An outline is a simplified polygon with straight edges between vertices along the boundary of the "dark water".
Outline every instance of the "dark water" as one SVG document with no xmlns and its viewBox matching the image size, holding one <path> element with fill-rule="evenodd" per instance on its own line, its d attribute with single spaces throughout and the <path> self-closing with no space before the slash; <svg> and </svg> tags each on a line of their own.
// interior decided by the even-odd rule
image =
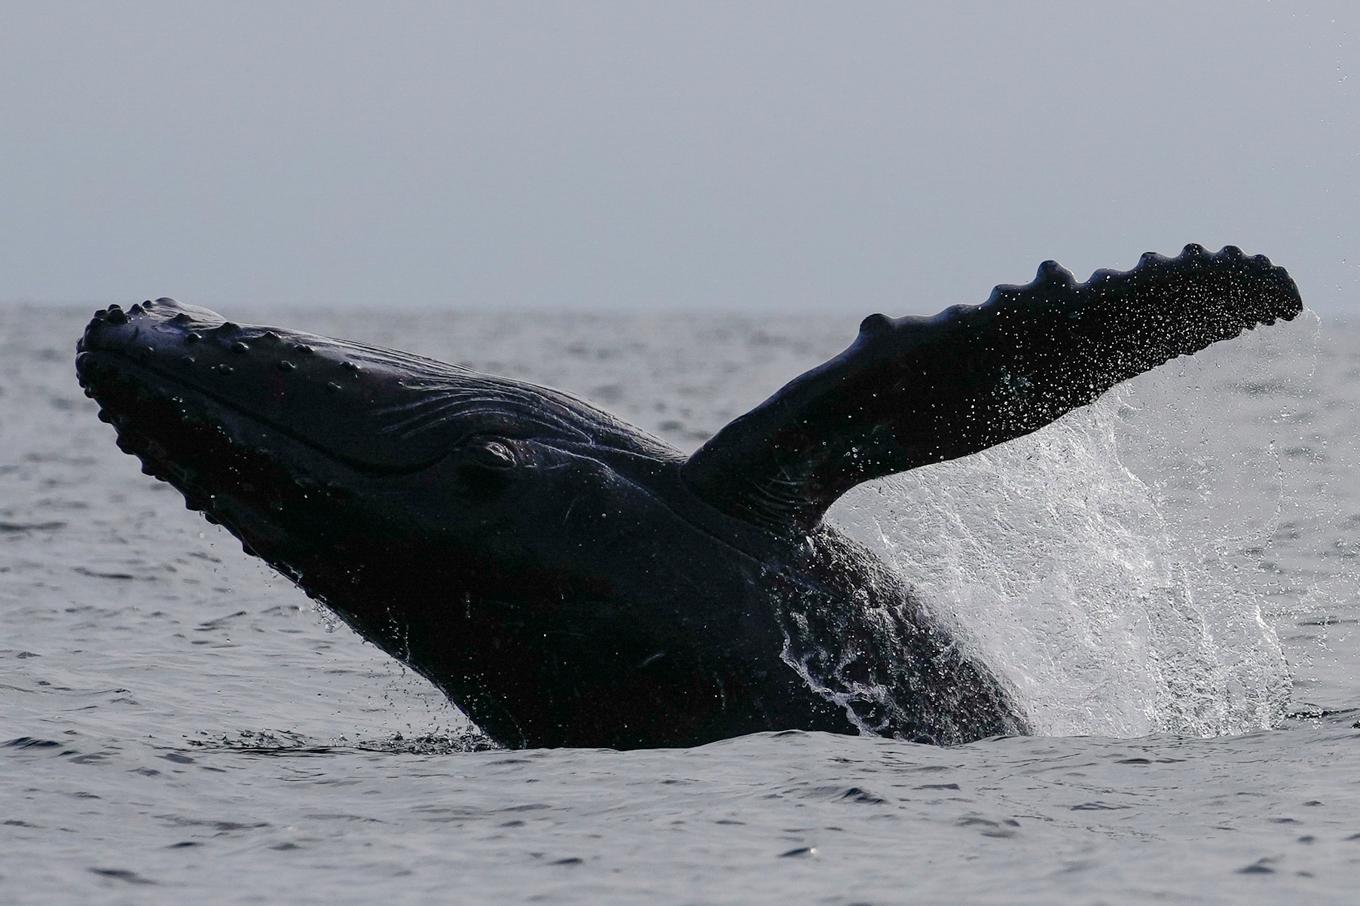
<svg viewBox="0 0 1360 906">
<path fill-rule="evenodd" d="M 1042 735 L 940 749 L 881 739 L 768 733 L 685 751 L 484 751 L 462 718 L 426 685 L 334 623 L 118 452 L 72 378 L 72 348 L 87 312 L 0 307 L 0 902 L 428 902 L 890 902 L 1353 901 L 1360 868 L 1360 719 L 1360 603 L 1360 454 L 1356 449 L 1360 329 L 1306 319 L 1170 365 L 1036 435 L 993 452 L 861 488 L 836 506 L 833 517 L 919 583 L 922 592 L 1018 689 Z M 840 319 L 758 320 L 696 316 L 618 317 L 229 312 L 402 347 L 572 389 L 686 448 L 848 340 L 854 325 Z"/>
</svg>

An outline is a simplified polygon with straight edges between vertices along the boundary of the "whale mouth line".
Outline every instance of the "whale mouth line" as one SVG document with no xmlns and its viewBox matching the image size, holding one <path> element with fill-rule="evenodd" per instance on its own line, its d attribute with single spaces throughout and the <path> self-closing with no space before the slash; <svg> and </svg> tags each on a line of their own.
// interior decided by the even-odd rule
<svg viewBox="0 0 1360 906">
<path fill-rule="evenodd" d="M 245 418 L 360 474 L 380 477 L 409 475 L 423 470 L 446 458 L 447 450 L 410 464 L 384 466 L 339 453 L 289 427 L 249 409 L 221 394 L 171 374 L 120 349 L 101 348 L 83 350 L 76 358 L 77 370 L 91 361 L 109 366 L 108 359 L 114 360 L 113 368 L 142 373 L 153 376 L 163 384 L 154 391 L 167 398 L 175 395 L 173 387 L 197 394 L 235 415 Z M 98 378 L 80 371 L 81 385 L 93 390 Z M 152 440 L 143 429 L 134 432 Z M 101 409 L 107 408 L 107 404 L 100 400 L 96 397 Z M 138 391 L 145 393 L 147 388 L 139 384 Z M 125 429 L 121 426 L 115 426 L 121 435 Z M 166 384 L 171 385 L 168 393 Z"/>
</svg>

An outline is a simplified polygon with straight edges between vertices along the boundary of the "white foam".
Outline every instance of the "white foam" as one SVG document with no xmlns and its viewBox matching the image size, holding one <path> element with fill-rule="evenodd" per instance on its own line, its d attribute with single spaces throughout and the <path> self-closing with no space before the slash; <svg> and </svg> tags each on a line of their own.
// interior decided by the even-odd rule
<svg viewBox="0 0 1360 906">
<path fill-rule="evenodd" d="M 1244 399 L 1243 375 L 1270 367 L 1258 343 L 1239 341 L 1238 347 L 1180 362 L 1148 375 L 1037 433 L 965 459 L 898 475 L 857 488 L 833 506 L 830 519 L 883 556 L 917 587 L 928 608 L 1017 688 L 1038 733 L 1137 736 L 1158 732 L 1212 736 L 1268 726 L 1282 717 L 1290 697 L 1290 675 L 1278 638 L 1262 612 L 1268 579 L 1259 562 L 1280 520 L 1283 468 L 1271 442 L 1247 447 L 1215 409 Z"/>
</svg>

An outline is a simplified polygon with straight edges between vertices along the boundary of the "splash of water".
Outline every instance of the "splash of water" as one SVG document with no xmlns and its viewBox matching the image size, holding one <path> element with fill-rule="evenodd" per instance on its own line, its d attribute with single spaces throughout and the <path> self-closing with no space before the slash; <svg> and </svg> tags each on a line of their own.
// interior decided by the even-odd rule
<svg viewBox="0 0 1360 906">
<path fill-rule="evenodd" d="M 1041 734 L 1135 736 L 1161 732 L 1208 736 L 1270 726 L 1284 716 L 1290 696 L 1290 675 L 1279 640 L 1262 611 L 1268 588 L 1259 561 L 1278 523 L 1284 486 L 1283 469 L 1268 430 L 1246 437 L 1234 433 L 1224 413 L 1263 384 L 1278 396 L 1280 377 L 1261 378 L 1275 359 L 1255 337 L 1146 376 L 1037 433 L 980 454 L 870 483 L 841 498 L 829 515 L 840 526 L 876 551 L 913 583 L 928 607 L 1016 688 L 1034 726 Z M 1308 377 L 1284 378 L 1289 387 Z"/>
</svg>

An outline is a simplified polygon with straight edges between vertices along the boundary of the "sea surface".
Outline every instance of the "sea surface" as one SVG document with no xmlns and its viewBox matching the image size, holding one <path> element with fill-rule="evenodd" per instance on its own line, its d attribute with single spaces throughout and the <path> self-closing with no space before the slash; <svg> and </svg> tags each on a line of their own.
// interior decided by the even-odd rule
<svg viewBox="0 0 1360 906">
<path fill-rule="evenodd" d="M 73 349 L 89 308 L 0 307 L 0 903 L 888 903 L 1355 902 L 1360 885 L 1360 427 L 1360 326 L 1305 316 L 1157 369 L 1034 435 L 986 453 L 860 487 L 837 504 L 830 516 L 913 580 L 929 605 L 1016 688 L 1040 734 L 943 749 L 891 740 L 795 732 L 760 734 L 681 751 L 494 750 L 438 693 L 330 618 L 121 454 L 73 379 Z M 515 314 L 285 310 L 246 305 L 225 314 L 390 345 L 556 386 L 590 399 L 686 450 L 854 337 L 855 320 L 837 317 Z"/>
</svg>

